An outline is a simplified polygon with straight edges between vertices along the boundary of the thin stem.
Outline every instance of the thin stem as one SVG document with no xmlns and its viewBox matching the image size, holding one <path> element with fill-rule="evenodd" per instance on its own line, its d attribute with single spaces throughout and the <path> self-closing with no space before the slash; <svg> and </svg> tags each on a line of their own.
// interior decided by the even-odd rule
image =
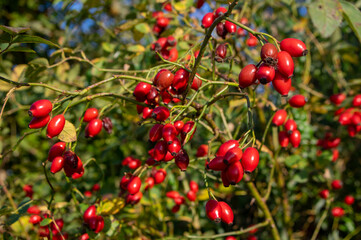
<svg viewBox="0 0 361 240">
<path fill-rule="evenodd" d="M 258 229 L 266 226 L 269 225 L 269 221 L 265 221 L 247 228 L 236 231 L 228 232 L 220 234 L 211 235 L 203 236 L 196 236 L 185 234 L 185 237 L 192 239 L 212 239 L 219 238 L 236 235 L 241 235 L 249 232 L 255 229 Z"/>
<path fill-rule="evenodd" d="M 328 211 L 330 207 L 332 200 L 330 199 L 328 199 L 326 203 L 326 206 L 318 223 L 316 227 L 312 236 L 311 240 L 316 240 L 318 234 L 320 230 L 322 224 L 326 218 L 327 216 Z"/>
</svg>

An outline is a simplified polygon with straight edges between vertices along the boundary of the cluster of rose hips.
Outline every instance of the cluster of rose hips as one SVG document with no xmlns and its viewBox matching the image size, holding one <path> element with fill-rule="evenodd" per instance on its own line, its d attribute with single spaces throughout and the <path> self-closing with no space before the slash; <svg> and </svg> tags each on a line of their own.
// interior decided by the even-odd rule
<svg viewBox="0 0 361 240">
<path fill-rule="evenodd" d="M 32 199 L 34 191 L 33 193 L 33 186 L 28 184 L 26 184 L 23 186 L 23 190 L 25 193 L 26 197 L 28 197 Z"/>
<path fill-rule="evenodd" d="M 63 129 L 65 125 L 65 118 L 63 114 L 60 114 L 54 117 L 50 120 L 50 114 L 52 110 L 52 103 L 48 100 L 44 99 L 36 101 L 32 104 L 28 112 L 29 116 L 33 117 L 29 124 L 29 128 L 33 129 L 37 129 L 45 127 L 47 124 L 47 136 L 48 138 L 52 138 L 60 134 Z"/>
<path fill-rule="evenodd" d="M 103 127 L 110 135 L 112 132 L 112 123 L 109 117 L 104 117 L 102 120 L 98 118 L 99 114 L 98 109 L 94 108 L 88 108 L 85 112 L 83 117 L 83 121 L 88 123 L 85 128 L 85 136 L 88 137 L 94 137 L 100 133 Z"/>
<path fill-rule="evenodd" d="M 48 155 L 48 161 L 52 163 L 50 169 L 51 173 L 55 174 L 63 169 L 67 177 L 71 177 L 75 179 L 82 177 L 84 173 L 84 169 L 83 164 L 80 158 L 73 152 L 69 150 L 66 151 L 66 143 L 64 142 L 58 142 L 53 145 L 50 149 Z"/>
<path fill-rule="evenodd" d="M 175 204 L 172 209 L 171 211 L 174 213 L 178 212 L 180 209 L 181 205 L 185 203 L 185 199 L 178 191 L 174 191 L 174 190 L 166 193 L 166 197 L 173 199 Z M 194 181 L 190 181 L 189 188 L 190 186 L 190 189 L 186 195 L 189 201 L 193 202 L 196 200 L 197 196 L 197 192 L 199 191 L 199 187 L 197 183 Z"/>
<path fill-rule="evenodd" d="M 252 147 L 248 147 L 243 153 L 241 148 L 239 148 L 239 142 L 236 140 L 229 140 L 221 145 L 216 153 L 216 157 L 214 158 L 207 164 L 206 168 L 212 170 L 217 171 L 221 171 L 221 178 L 224 186 L 227 187 L 230 185 L 234 185 L 241 181 L 243 177 L 244 171 L 248 173 L 252 172 L 257 168 L 259 161 L 259 154 L 257 149 Z"/>
<path fill-rule="evenodd" d="M 138 159 L 131 157 L 133 156 L 129 156 L 125 158 L 124 158 L 122 162 L 122 166 L 127 166 L 131 169 L 136 169 L 141 166 L 141 161 Z"/>
<path fill-rule="evenodd" d="M 209 219 L 217 223 L 221 222 L 221 221 L 229 225 L 233 224 L 234 216 L 233 212 L 230 206 L 225 202 L 221 201 L 217 201 L 213 199 L 211 199 L 207 201 L 205 209 L 206 209 L 206 214 Z"/>
<path fill-rule="evenodd" d="M 335 116 L 338 116 L 338 122 L 342 125 L 347 126 L 347 130 L 350 137 L 354 137 L 357 133 L 361 131 L 361 94 L 357 94 L 359 95 L 355 95 L 352 101 L 352 107 L 346 108 L 343 107 L 338 109 L 335 113 Z M 346 94 L 341 93 L 337 94 L 331 95 L 330 100 L 333 103 L 337 106 L 341 104 L 346 98 Z"/>
<path fill-rule="evenodd" d="M 158 38 L 156 42 L 152 43 L 151 48 L 154 51 L 159 53 L 163 58 L 172 62 L 176 62 L 178 58 L 178 51 L 176 47 L 177 41 L 176 43 L 176 39 L 172 36 L 168 36 L 166 39 L 166 37 L 162 37 Z"/>
<path fill-rule="evenodd" d="M 334 162 L 338 159 L 339 155 L 339 152 L 337 148 L 341 141 L 341 139 L 339 138 L 332 137 L 332 134 L 330 133 L 326 133 L 323 139 L 320 139 L 318 140 L 316 145 L 322 148 L 317 151 L 317 154 L 318 156 L 322 154 L 322 150 L 332 149 L 332 155 L 333 153 L 332 160 Z"/>
<path fill-rule="evenodd" d="M 333 217 L 342 217 L 345 213 L 344 209 L 341 207 L 333 207 L 331 210 L 331 215 L 332 213 Z M 342 188 L 343 186 L 343 184 L 341 180 L 333 180 L 331 184 L 332 190 L 338 190 Z M 348 195 L 344 197 L 344 203 L 350 206 L 355 202 L 354 196 Z M 324 199 L 328 199 L 330 194 L 329 190 L 327 189 L 325 189 L 319 192 L 319 196 Z"/>
<path fill-rule="evenodd" d="M 93 193 L 98 191 L 100 190 L 100 186 L 97 182 L 96 184 L 94 184 L 91 190 L 92 191 L 88 190 L 84 192 L 84 196 L 89 197 L 91 197 Z"/>
<path fill-rule="evenodd" d="M 96 206 L 94 205 L 90 205 L 84 213 L 83 216 L 83 220 L 86 225 L 93 231 L 96 233 L 98 233 L 103 230 L 104 226 L 104 220 L 102 216 L 96 214 Z"/>
<path fill-rule="evenodd" d="M 284 130 L 279 132 L 278 136 L 279 142 L 281 146 L 282 147 L 286 148 L 290 141 L 294 148 L 298 148 L 300 144 L 301 140 L 301 134 L 299 130 L 297 129 L 297 125 L 295 121 L 293 119 L 289 119 L 286 121 L 287 117 L 287 113 L 286 110 L 282 109 L 276 112 L 272 120 L 273 125 L 276 126 L 284 126 Z"/>
<path fill-rule="evenodd" d="M 168 17 L 164 16 L 164 13 L 160 11 L 157 11 L 152 13 L 152 17 L 156 19 L 156 22 L 154 26 L 153 27 L 153 32 L 158 35 L 160 35 L 166 28 L 169 24 L 170 20 Z"/>
<path fill-rule="evenodd" d="M 261 57 L 261 61 L 258 67 L 253 64 L 249 64 L 242 69 L 239 75 L 239 85 L 242 89 L 258 83 L 267 84 L 271 82 L 275 90 L 283 96 L 287 96 L 291 88 L 291 77 L 293 76 L 294 68 L 294 63 L 292 57 L 298 57 L 305 56 L 308 51 L 305 44 L 300 40 L 292 38 L 288 38 L 281 41 L 280 45 L 281 51 L 279 52 L 273 44 L 267 43 L 262 46 L 260 55 Z"/>
<path fill-rule="evenodd" d="M 61 234 L 64 224 L 64 222 L 62 218 L 60 218 L 55 220 L 55 223 L 53 222 L 50 223 L 50 228 L 52 232 L 52 239 L 58 240 L 63 239 L 62 236 L 66 239 L 68 238 L 68 234 L 66 233 Z M 42 214 L 42 216 L 41 217 L 41 212 L 39 208 L 36 206 L 32 206 L 28 208 L 27 212 L 31 215 L 29 221 L 31 224 L 36 225 L 40 224 L 41 221 L 45 218 L 51 217 L 47 214 Z M 48 226 L 39 226 L 39 230 L 38 232 L 40 237 L 45 237 L 50 238 L 50 231 Z"/>
</svg>

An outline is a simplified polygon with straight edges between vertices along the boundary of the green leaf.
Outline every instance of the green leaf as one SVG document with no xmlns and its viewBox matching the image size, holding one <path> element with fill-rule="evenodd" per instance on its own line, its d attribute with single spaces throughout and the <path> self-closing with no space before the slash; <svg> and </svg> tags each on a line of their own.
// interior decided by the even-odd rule
<svg viewBox="0 0 361 240">
<path fill-rule="evenodd" d="M 20 27 L 16 28 L 2 25 L 0 25 L 0 29 L 12 35 L 15 35 L 26 32 L 27 31 L 31 29 L 28 27 Z"/>
<path fill-rule="evenodd" d="M 332 35 L 332 34 L 337 28 L 340 24 L 342 20 L 342 9 L 341 5 L 338 1 L 330 0 L 318 0 L 316 1 L 312 1 L 308 8 L 311 19 L 313 23 L 318 30 L 322 36 L 326 38 Z"/>
<path fill-rule="evenodd" d="M 7 225 L 11 225 L 19 220 L 20 216 L 19 214 L 14 214 L 10 215 L 6 222 Z"/>
<path fill-rule="evenodd" d="M 44 219 L 40 222 L 40 226 L 45 226 L 49 225 L 52 221 L 52 219 L 50 218 L 46 218 Z"/>
<path fill-rule="evenodd" d="M 5 52 L 22 52 L 37 53 L 34 50 L 26 47 L 19 46 L 15 46 L 13 47 L 12 47 L 6 50 Z"/>
<path fill-rule="evenodd" d="M 290 155 L 292 156 L 288 156 L 285 160 L 285 165 L 289 167 L 296 167 L 300 169 L 305 168 L 307 164 L 307 162 L 305 158 L 303 158 L 299 155 Z"/>
<path fill-rule="evenodd" d="M 128 51 L 133 52 L 144 52 L 145 50 L 144 46 L 137 44 L 139 45 L 132 45 L 127 48 Z"/>
<path fill-rule="evenodd" d="M 50 41 L 37 36 L 25 35 L 19 35 L 14 38 L 13 43 L 41 43 L 46 44 L 57 48 L 61 48 L 58 45 Z"/>
<path fill-rule="evenodd" d="M 139 23 L 141 24 L 137 24 L 135 27 L 136 30 L 140 32 L 145 34 L 150 32 L 150 29 L 148 24 L 144 23 Z"/>
<path fill-rule="evenodd" d="M 6 215 L 11 213 L 12 211 L 13 210 L 7 207 L 8 206 L 4 206 L 0 208 L 0 216 Z"/>
<path fill-rule="evenodd" d="M 49 63 L 47 59 L 45 58 L 37 58 L 33 60 L 28 63 L 30 65 L 38 65 L 48 67 L 49 65 Z"/>
<path fill-rule="evenodd" d="M 26 213 L 27 209 L 30 207 L 30 203 L 33 201 L 28 197 L 27 197 L 19 204 L 18 209 L 19 214 L 22 214 Z"/>
<path fill-rule="evenodd" d="M 345 18 L 348 23 L 353 30 L 360 42 L 361 42 L 361 13 L 359 9 L 358 9 L 352 4 L 346 1 L 342 0 L 340 0 Z"/>
<path fill-rule="evenodd" d="M 68 121 L 66 119 L 65 125 L 61 133 L 60 133 L 58 137 L 59 139 L 60 140 L 67 143 L 69 142 L 73 142 L 77 140 L 76 129 L 74 125 Z"/>
</svg>

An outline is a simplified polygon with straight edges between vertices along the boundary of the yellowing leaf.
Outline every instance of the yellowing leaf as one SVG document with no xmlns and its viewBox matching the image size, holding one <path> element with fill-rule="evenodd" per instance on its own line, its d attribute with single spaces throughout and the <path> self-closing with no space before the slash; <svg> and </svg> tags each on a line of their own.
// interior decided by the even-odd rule
<svg viewBox="0 0 361 240">
<path fill-rule="evenodd" d="M 77 140 L 76 131 L 75 126 L 73 124 L 66 120 L 65 125 L 63 131 L 59 134 L 58 139 L 64 142 L 73 142 Z"/>
<path fill-rule="evenodd" d="M 132 52 L 136 52 L 141 53 L 139 52 L 144 52 L 145 50 L 144 46 L 137 44 L 139 45 L 133 45 L 128 47 L 127 50 Z"/>
<path fill-rule="evenodd" d="M 179 2 L 178 2 L 174 4 L 173 5 L 174 9 L 175 9 L 180 12 L 182 12 L 186 10 L 186 6 L 185 1 L 181 1 Z"/>
<path fill-rule="evenodd" d="M 22 73 L 27 67 L 27 65 L 25 64 L 20 64 L 15 67 L 14 68 L 12 72 L 11 79 L 12 80 L 18 82 L 19 79 Z"/>
<path fill-rule="evenodd" d="M 125 205 L 124 200 L 121 198 L 115 198 L 111 200 L 106 200 L 102 202 L 101 203 L 99 208 L 98 209 L 99 213 L 105 215 L 113 215 L 119 212 Z"/>
</svg>

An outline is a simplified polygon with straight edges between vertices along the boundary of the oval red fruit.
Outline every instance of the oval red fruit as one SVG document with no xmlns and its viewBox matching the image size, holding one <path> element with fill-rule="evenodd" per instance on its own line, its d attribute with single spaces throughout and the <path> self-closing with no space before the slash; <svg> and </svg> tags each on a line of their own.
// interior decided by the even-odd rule
<svg viewBox="0 0 361 240">
<path fill-rule="evenodd" d="M 295 130 L 290 134 L 289 138 L 291 143 L 294 148 L 298 148 L 300 144 L 301 140 L 301 132 L 300 134 L 299 130 Z"/>
<path fill-rule="evenodd" d="M 257 149 L 252 147 L 250 147 L 246 149 L 243 154 L 242 160 L 241 162 L 245 172 L 251 172 L 253 171 L 257 168 L 259 161 L 259 153 Z"/>
<path fill-rule="evenodd" d="M 288 101 L 291 106 L 295 108 L 299 108 L 303 107 L 306 103 L 306 100 L 304 96 L 302 95 L 294 95 L 293 97 L 288 100 L 290 101 Z"/>
<path fill-rule="evenodd" d="M 294 63 L 291 56 L 288 52 L 284 51 L 280 51 L 277 56 L 277 68 L 280 73 L 289 78 L 291 78 L 293 75 L 294 67 Z"/>
<path fill-rule="evenodd" d="M 86 127 L 85 132 L 85 136 L 88 137 L 94 137 L 100 133 L 103 125 L 102 120 L 98 119 L 94 119 L 90 121 Z"/>
<path fill-rule="evenodd" d="M 37 118 L 38 117 L 33 117 L 28 126 L 31 129 L 38 129 L 46 126 L 48 123 L 50 119 L 50 115 L 46 115 L 48 116 Z"/>
<path fill-rule="evenodd" d="M 255 65 L 253 64 L 249 64 L 242 69 L 239 75 L 239 84 L 240 88 L 245 88 L 253 84 L 256 80 L 256 75 L 257 69 Z"/>
<path fill-rule="evenodd" d="M 60 134 L 62 131 L 65 125 L 65 119 L 63 113 L 52 118 L 49 123 L 47 127 L 47 136 L 48 138 L 52 138 Z"/>
<path fill-rule="evenodd" d="M 205 14 L 203 18 L 202 19 L 202 27 L 205 28 L 209 28 L 212 24 L 215 19 L 215 17 L 213 13 L 211 12 L 206 14 Z"/>
<path fill-rule="evenodd" d="M 221 220 L 222 209 L 218 202 L 217 201 L 212 199 L 213 200 L 208 200 L 207 204 L 206 205 L 206 213 L 208 218 L 213 221 L 217 223 L 219 223 Z"/>
<path fill-rule="evenodd" d="M 272 120 L 272 122 L 275 126 L 279 126 L 283 125 L 287 117 L 287 112 L 285 110 L 281 109 L 282 110 L 278 110 L 275 114 Z"/>
<path fill-rule="evenodd" d="M 88 108 L 85 112 L 83 119 L 84 122 L 90 122 L 92 120 L 97 118 L 99 114 L 98 110 L 95 108 Z"/>
<path fill-rule="evenodd" d="M 219 204 L 221 207 L 222 211 L 221 218 L 222 222 L 223 222 L 229 225 L 233 224 L 234 216 L 233 212 L 230 206 L 226 203 L 222 201 L 220 201 Z"/>
<path fill-rule="evenodd" d="M 292 38 L 287 38 L 283 40 L 282 40 L 280 44 L 280 47 L 282 51 L 286 51 L 287 52 L 293 57 L 299 57 L 307 55 L 308 51 L 306 46 L 305 43 L 298 39 Z"/>
<path fill-rule="evenodd" d="M 52 110 L 52 103 L 48 100 L 44 99 L 36 101 L 32 104 L 28 112 L 29 116 L 35 117 L 37 118 L 46 117 Z"/>
</svg>

